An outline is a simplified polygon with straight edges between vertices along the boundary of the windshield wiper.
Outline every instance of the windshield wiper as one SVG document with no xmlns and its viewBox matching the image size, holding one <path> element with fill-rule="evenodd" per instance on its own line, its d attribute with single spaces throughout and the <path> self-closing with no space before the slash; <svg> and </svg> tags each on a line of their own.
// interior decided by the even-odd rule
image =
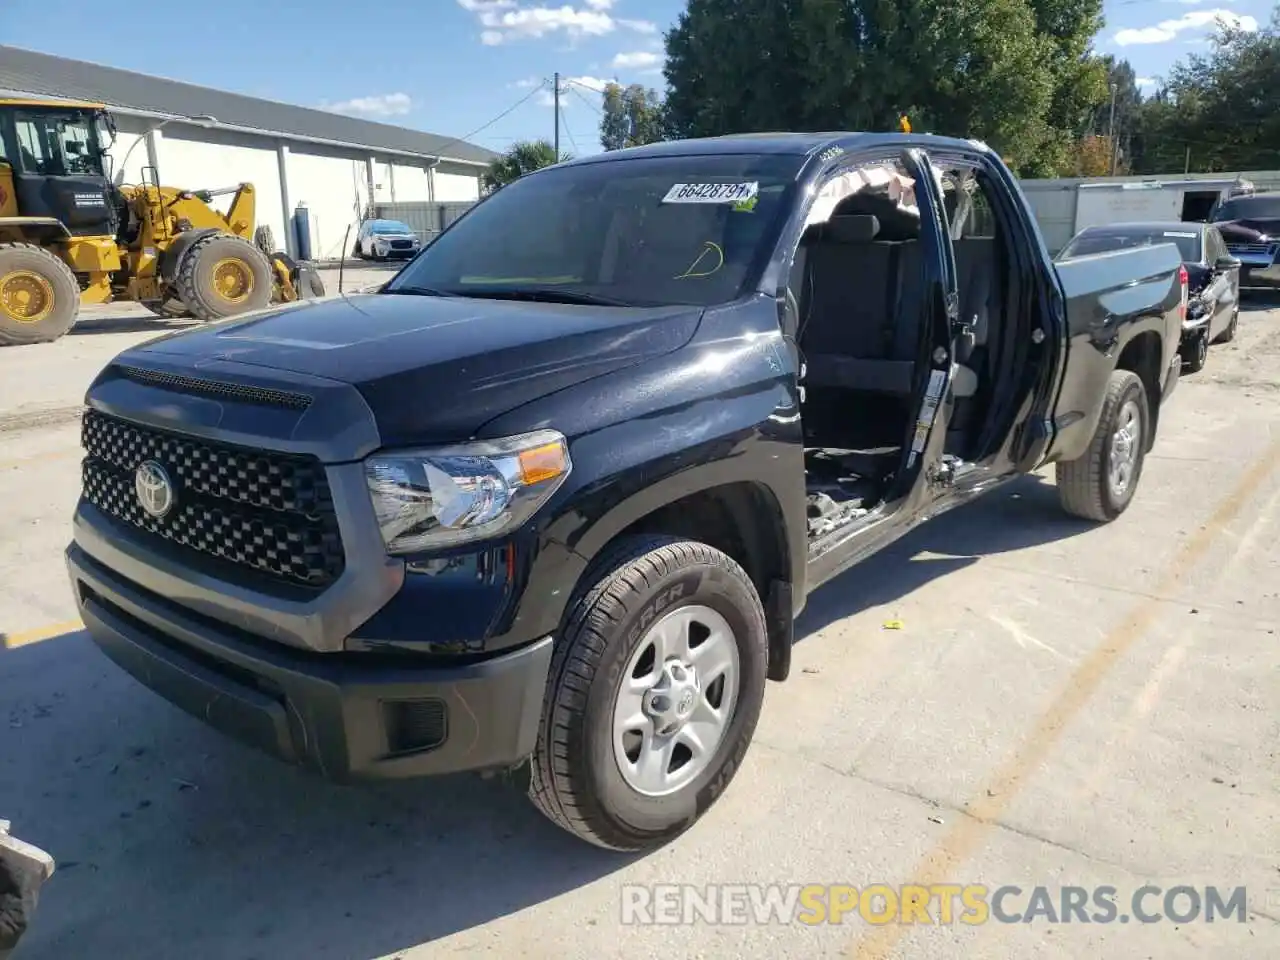
<svg viewBox="0 0 1280 960">
<path fill-rule="evenodd" d="M 620 307 L 638 306 L 638 304 L 598 295 L 563 290 L 543 289 L 514 289 L 508 288 L 488 289 L 480 288 L 475 290 L 459 291 L 457 295 L 485 299 L 527 300 L 533 302 L 538 302 Z"/>
<path fill-rule="evenodd" d="M 397 294 L 440 297 L 454 297 L 459 295 L 455 293 L 444 291 L 429 287 L 408 285 L 392 288 L 385 288 L 379 292 L 386 294 Z"/>
</svg>

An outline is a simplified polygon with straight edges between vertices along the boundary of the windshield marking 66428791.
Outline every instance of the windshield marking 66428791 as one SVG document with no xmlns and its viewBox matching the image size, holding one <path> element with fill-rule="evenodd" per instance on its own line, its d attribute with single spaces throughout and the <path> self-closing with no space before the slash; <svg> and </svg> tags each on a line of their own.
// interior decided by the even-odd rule
<svg viewBox="0 0 1280 960">
<path fill-rule="evenodd" d="M 758 182 L 744 183 L 680 183 L 674 184 L 663 199 L 662 203 L 735 203 L 748 201 L 757 196 L 759 189 Z"/>
</svg>

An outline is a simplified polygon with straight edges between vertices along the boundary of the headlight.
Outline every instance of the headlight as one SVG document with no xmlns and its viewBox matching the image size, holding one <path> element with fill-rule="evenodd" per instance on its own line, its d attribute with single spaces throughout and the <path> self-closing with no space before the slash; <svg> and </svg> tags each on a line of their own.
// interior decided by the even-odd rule
<svg viewBox="0 0 1280 960">
<path fill-rule="evenodd" d="M 543 430 L 510 438 L 374 456 L 365 461 L 366 479 L 386 547 L 391 554 L 406 554 L 483 539 L 524 522 L 559 488 L 572 470 L 566 439 L 555 430 Z"/>
</svg>

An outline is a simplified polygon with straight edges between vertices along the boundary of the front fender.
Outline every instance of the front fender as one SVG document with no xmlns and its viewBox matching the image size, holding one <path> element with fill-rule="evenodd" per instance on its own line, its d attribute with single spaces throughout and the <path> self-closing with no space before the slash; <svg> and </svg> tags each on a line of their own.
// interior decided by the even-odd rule
<svg viewBox="0 0 1280 960">
<path fill-rule="evenodd" d="M 171 284 L 175 281 L 182 258 L 196 241 L 207 235 L 225 232 L 214 228 L 204 228 L 182 231 L 175 239 L 160 255 L 158 265 L 158 271 L 161 278 L 166 284 Z"/>
<path fill-rule="evenodd" d="M 560 392 L 498 418 L 484 427 L 482 436 L 497 437 L 551 426 L 568 436 L 574 470 L 543 514 L 542 537 L 590 563 L 624 531 L 665 507 L 701 493 L 735 485 L 765 517 L 750 515 L 747 520 L 762 520 L 783 560 L 781 570 L 798 597 L 803 597 L 807 534 L 803 447 L 795 372 L 778 330 L 775 307 L 769 302 L 709 312 L 693 341 L 682 350 Z"/>
</svg>

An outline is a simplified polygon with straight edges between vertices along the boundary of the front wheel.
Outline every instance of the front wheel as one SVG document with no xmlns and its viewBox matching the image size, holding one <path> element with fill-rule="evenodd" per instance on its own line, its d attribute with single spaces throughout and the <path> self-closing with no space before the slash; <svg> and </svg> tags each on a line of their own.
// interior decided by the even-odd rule
<svg viewBox="0 0 1280 960">
<path fill-rule="evenodd" d="M 637 852 L 661 846 L 689 828 L 723 793 L 742 763 L 761 711 L 767 672 L 767 637 L 764 611 L 752 582 L 736 561 L 705 544 L 668 537 L 639 537 L 620 543 L 589 590 L 576 602 L 553 659 L 538 742 L 531 764 L 530 798 L 540 811 L 560 827 L 601 848 Z"/>
<path fill-rule="evenodd" d="M 1239 319 L 1239 306 L 1238 302 L 1233 309 L 1232 315 L 1227 328 L 1219 338 L 1219 342 L 1224 343 L 1233 341 L 1237 335 Z"/>
<path fill-rule="evenodd" d="M 1146 388 L 1140 378 L 1130 371 L 1118 370 L 1111 374 L 1105 390 L 1102 412 L 1089 447 L 1080 458 L 1056 464 L 1056 479 L 1060 502 L 1064 510 L 1071 515 L 1095 521 L 1106 522 L 1113 520 L 1126 510 L 1136 491 L 1144 465 L 1150 417 Z"/>
<path fill-rule="evenodd" d="M 213 321 L 264 308 L 270 304 L 274 287 L 274 278 L 271 264 L 266 255 L 249 241 L 230 234 L 209 234 L 195 241 L 182 257 L 175 282 L 175 289 L 180 299 L 194 317 L 203 321 Z"/>
</svg>

